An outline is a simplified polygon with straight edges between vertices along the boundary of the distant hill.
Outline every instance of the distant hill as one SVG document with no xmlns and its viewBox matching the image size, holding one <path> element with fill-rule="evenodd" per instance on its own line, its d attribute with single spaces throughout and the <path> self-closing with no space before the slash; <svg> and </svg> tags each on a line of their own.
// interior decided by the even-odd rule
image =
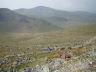
<svg viewBox="0 0 96 72">
<path fill-rule="evenodd" d="M 63 29 L 57 26 L 53 25 L 50 23 L 44 20 L 38 18 L 25 16 L 17 13 L 14 11 L 10 10 L 6 8 L 0 8 L 0 32 L 45 32 L 52 31 L 60 29 Z"/>
<path fill-rule="evenodd" d="M 17 12 L 21 14 L 22 14 L 32 17 L 32 16 L 43 19 L 53 24 L 63 28 L 68 28 L 78 26 L 90 24 L 95 24 L 96 22 L 96 14 L 85 12 L 81 11 L 73 12 L 63 11 L 50 8 L 42 6 L 39 6 L 34 8 L 28 9 L 20 9 L 14 10 Z"/>
<path fill-rule="evenodd" d="M 37 7 L 29 9 L 18 9 L 13 11 L 9 9 L 5 8 L 0 8 L 0 32 L 45 32 L 54 31 L 62 29 L 66 29 L 79 26 L 91 24 L 96 24 L 96 14 L 94 14 L 86 12 L 79 11 L 75 12 L 70 12 L 58 10 L 46 7 L 40 6 L 38 7 Z"/>
<path fill-rule="evenodd" d="M 42 17 L 51 17 L 55 15 L 55 13 L 53 13 L 57 10 L 51 8 L 40 6 L 37 7 L 29 9 L 23 9 L 25 8 L 21 9 L 16 9 L 15 11 L 20 13 L 23 14 L 28 14 L 33 16 Z"/>
</svg>

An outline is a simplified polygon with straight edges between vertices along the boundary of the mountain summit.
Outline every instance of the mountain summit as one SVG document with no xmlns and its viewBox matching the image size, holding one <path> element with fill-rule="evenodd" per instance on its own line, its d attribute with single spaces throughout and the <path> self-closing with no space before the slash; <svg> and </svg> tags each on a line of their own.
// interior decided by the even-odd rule
<svg viewBox="0 0 96 72">
<path fill-rule="evenodd" d="M 34 16 L 43 17 L 47 17 L 54 16 L 55 13 L 53 13 L 57 10 L 51 8 L 42 6 L 37 6 L 39 7 L 36 7 L 28 9 L 20 9 L 14 10 L 19 13 L 24 13 L 24 14 L 28 13 Z"/>
</svg>

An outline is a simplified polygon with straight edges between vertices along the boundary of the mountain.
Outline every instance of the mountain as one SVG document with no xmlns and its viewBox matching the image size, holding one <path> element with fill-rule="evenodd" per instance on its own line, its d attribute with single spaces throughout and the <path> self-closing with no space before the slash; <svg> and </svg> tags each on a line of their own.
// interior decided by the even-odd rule
<svg viewBox="0 0 96 72">
<path fill-rule="evenodd" d="M 56 25 L 63 28 L 68 28 L 78 26 L 90 24 L 95 24 L 96 22 L 96 14 L 91 13 L 87 12 L 79 11 L 74 12 L 70 12 L 66 11 L 58 10 L 52 8 L 41 6 L 39 6 L 34 8 L 28 9 L 20 9 L 14 10 L 17 12 L 21 14 L 26 15 L 30 17 L 34 17 L 32 16 L 43 19 L 53 24 L 54 25 Z"/>
<path fill-rule="evenodd" d="M 75 12 L 70 12 L 58 10 L 46 7 L 40 6 L 38 7 L 37 7 L 29 9 L 18 9 L 13 11 L 9 9 L 5 8 L 0 8 L 0 32 L 45 32 L 57 30 L 69 28 L 75 27 L 83 25 L 92 24 L 96 24 L 96 14 L 94 14 L 86 12 L 79 11 Z"/>
<path fill-rule="evenodd" d="M 34 8 L 28 9 L 26 9 L 22 8 L 24 9 L 20 9 L 14 10 L 17 12 L 27 14 L 28 12 L 30 16 L 31 15 L 41 17 L 47 17 L 54 16 L 55 9 L 50 8 L 41 6 L 39 6 Z"/>
<path fill-rule="evenodd" d="M 56 30 L 61 29 L 61 28 L 51 24 L 51 23 L 48 22 L 44 20 L 38 18 L 32 17 L 30 17 L 16 13 L 15 11 L 10 10 L 6 8 L 0 8 L 0 32 L 44 32 Z"/>
</svg>

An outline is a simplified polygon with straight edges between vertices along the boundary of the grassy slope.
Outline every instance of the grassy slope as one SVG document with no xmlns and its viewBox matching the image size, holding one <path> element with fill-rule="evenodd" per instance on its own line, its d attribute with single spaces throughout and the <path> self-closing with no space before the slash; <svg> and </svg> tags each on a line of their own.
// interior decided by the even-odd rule
<svg viewBox="0 0 96 72">
<path fill-rule="evenodd" d="M 0 34 L 0 44 L 2 48 L 3 44 L 5 46 L 7 45 L 15 47 L 15 46 L 18 47 L 24 48 L 28 47 L 32 47 L 33 45 L 51 45 L 53 46 L 57 44 L 58 45 L 68 45 L 77 43 L 80 44 L 78 43 L 83 43 L 83 41 L 85 41 L 89 39 L 91 37 L 95 36 L 96 34 L 96 24 L 92 24 L 94 25 L 88 25 L 86 26 L 73 29 L 61 31 L 52 32 L 48 33 L 39 33 L 35 34 L 25 33 L 6 33 L 8 34 L 4 33 Z M 37 46 L 33 46 L 35 47 Z M 0 55 L 2 55 L 1 53 Z"/>
<path fill-rule="evenodd" d="M 53 57 L 51 56 L 55 54 L 53 53 L 57 53 L 59 52 L 54 52 L 50 54 L 51 53 L 47 54 L 49 53 L 42 53 L 42 48 L 44 47 L 48 47 L 50 45 L 52 48 L 55 45 L 57 45 L 61 47 L 62 46 L 69 46 L 76 45 L 74 44 L 80 45 L 82 44 L 90 38 L 94 37 L 95 35 L 96 37 L 96 24 L 91 24 L 93 25 L 89 25 L 82 27 L 80 27 L 68 30 L 52 32 L 48 33 L 31 34 L 27 33 L 9 33 L 5 34 L 7 33 L 0 34 L 0 57 L 1 55 L 0 59 L 2 59 L 2 56 L 17 54 L 23 53 L 24 52 L 28 53 L 35 52 L 41 52 L 40 54 L 32 55 L 30 55 L 26 56 L 30 58 L 34 58 L 38 59 L 36 61 L 31 63 L 29 61 L 29 63 L 27 62 L 23 64 L 22 64 L 16 68 L 21 68 L 25 67 L 29 65 L 29 66 L 33 66 L 40 63 L 45 63 L 42 60 L 42 58 L 48 57 L 46 56 Z M 10 64 L 20 58 L 17 57 L 13 58 L 8 57 L 8 61 L 10 62 L 12 62 L 7 64 L 8 65 L 4 64 L 5 65 L 1 66 L 2 69 L 8 67 L 9 67 L 12 65 Z M 76 54 L 80 54 L 85 52 L 83 50 L 79 50 L 77 49 L 72 51 Z M 28 50 L 27 48 L 29 47 L 33 48 L 32 50 Z M 40 45 L 42 46 L 39 46 Z"/>
</svg>

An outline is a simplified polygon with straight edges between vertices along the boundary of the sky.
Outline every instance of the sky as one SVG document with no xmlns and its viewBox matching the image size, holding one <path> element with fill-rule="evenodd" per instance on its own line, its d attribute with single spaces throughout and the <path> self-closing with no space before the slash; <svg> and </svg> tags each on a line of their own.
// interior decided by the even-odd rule
<svg viewBox="0 0 96 72">
<path fill-rule="evenodd" d="M 87 11 L 96 13 L 96 0 L 0 0 L 0 8 L 8 8 L 12 9 L 25 8 L 31 8 L 39 6 L 45 6 L 57 9 L 71 11 Z"/>
</svg>

